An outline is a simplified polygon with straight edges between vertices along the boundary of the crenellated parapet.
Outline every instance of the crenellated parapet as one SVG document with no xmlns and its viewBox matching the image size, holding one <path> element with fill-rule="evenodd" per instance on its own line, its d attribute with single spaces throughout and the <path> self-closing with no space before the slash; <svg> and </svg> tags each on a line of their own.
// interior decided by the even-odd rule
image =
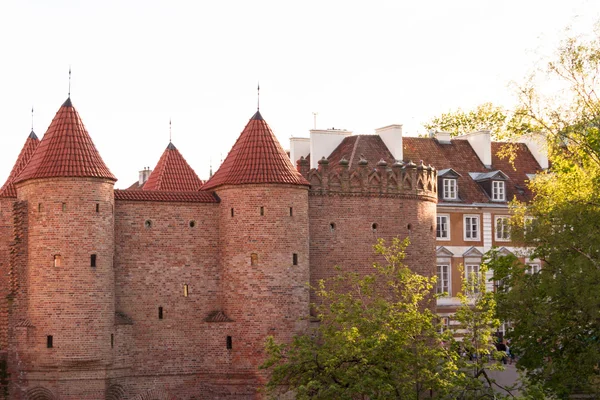
<svg viewBox="0 0 600 400">
<path fill-rule="evenodd" d="M 309 161 L 303 157 L 297 161 L 297 169 L 310 183 L 310 195 L 390 196 L 409 197 L 416 197 L 431 201 L 437 201 L 437 171 L 433 167 L 424 165 L 422 161 L 419 165 L 409 161 L 408 163 L 396 162 L 390 166 L 384 159 L 380 160 L 374 167 L 365 159 L 361 157 L 356 168 L 351 168 L 348 160 L 342 158 L 337 165 L 332 165 L 325 157 L 318 161 L 318 168 L 309 169 Z"/>
</svg>

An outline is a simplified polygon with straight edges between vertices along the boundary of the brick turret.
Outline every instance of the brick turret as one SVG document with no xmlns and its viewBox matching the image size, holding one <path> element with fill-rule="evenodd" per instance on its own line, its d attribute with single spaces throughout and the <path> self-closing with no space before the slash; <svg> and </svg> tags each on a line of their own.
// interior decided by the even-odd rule
<svg viewBox="0 0 600 400">
<path fill-rule="evenodd" d="M 202 189 L 215 190 L 220 199 L 220 246 L 222 269 L 223 310 L 226 316 L 234 321 L 229 335 L 233 367 L 240 371 L 255 374 L 263 360 L 264 339 L 269 335 L 273 335 L 279 340 L 290 340 L 291 336 L 305 328 L 309 305 L 309 295 L 307 285 L 309 278 L 308 199 L 308 182 L 296 171 L 262 116 L 258 111 L 250 120 L 220 168 Z"/>
<path fill-rule="evenodd" d="M 15 395 L 19 396 L 36 385 L 44 386 L 60 397 L 62 392 L 69 394 L 70 398 L 104 398 L 105 384 L 104 375 L 113 358 L 112 340 L 115 313 L 113 256 L 114 252 L 114 177 L 102 160 L 71 101 L 67 100 L 60 108 L 27 165 L 14 181 L 17 194 L 15 217 L 15 232 L 23 237 L 16 242 L 13 253 L 27 256 L 14 258 L 12 266 L 16 281 L 14 286 L 15 310 L 11 324 L 15 332 L 13 362 L 18 362 L 22 370 L 28 372 L 15 381 Z M 46 371 L 48 367 L 60 368 L 49 377 Z M 48 379 L 53 380 L 53 387 L 48 387 Z"/>
</svg>

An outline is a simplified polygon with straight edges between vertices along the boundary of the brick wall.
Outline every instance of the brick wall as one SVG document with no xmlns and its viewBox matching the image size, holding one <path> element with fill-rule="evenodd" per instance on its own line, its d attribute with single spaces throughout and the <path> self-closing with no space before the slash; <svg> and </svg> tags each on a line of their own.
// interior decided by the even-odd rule
<svg viewBox="0 0 600 400">
<path fill-rule="evenodd" d="M 264 340 L 270 334 L 280 341 L 290 339 L 293 334 L 301 332 L 306 328 L 309 303 L 308 285 L 309 277 L 308 204 L 307 186 L 266 185 L 231 186 L 219 188 L 217 193 L 221 200 L 220 209 L 221 240 L 220 244 L 223 273 L 223 307 L 227 316 L 235 321 L 232 328 L 232 344 L 233 370 L 257 371 L 264 358 Z M 297 265 L 294 265 L 294 254 L 297 255 Z"/>
<path fill-rule="evenodd" d="M 0 198 L 0 352 L 7 350 L 8 342 L 8 297 L 10 293 L 10 245 L 13 235 L 13 204 L 16 199 L 12 198 Z"/>
<path fill-rule="evenodd" d="M 384 262 L 373 254 L 373 246 L 379 237 L 390 241 L 393 237 L 410 237 L 412 245 L 408 246 L 405 262 L 411 269 L 425 275 L 431 276 L 435 274 L 435 226 L 436 204 L 432 201 L 424 201 L 415 197 L 327 194 L 312 192 L 309 198 L 311 285 L 316 285 L 319 280 L 329 278 L 339 274 L 333 267 L 338 266 L 365 274 L 374 272 L 372 266 L 374 261 Z M 313 295 L 311 302 L 316 300 Z"/>
</svg>

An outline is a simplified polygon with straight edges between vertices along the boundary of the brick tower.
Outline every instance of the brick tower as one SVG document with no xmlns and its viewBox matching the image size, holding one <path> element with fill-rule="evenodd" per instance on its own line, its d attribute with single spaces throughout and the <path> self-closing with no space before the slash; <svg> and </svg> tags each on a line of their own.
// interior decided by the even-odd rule
<svg viewBox="0 0 600 400">
<path fill-rule="evenodd" d="M 14 211 L 16 237 L 11 268 L 15 276 L 12 318 L 10 325 L 13 331 L 10 357 L 14 367 L 21 371 L 12 392 L 16 398 L 31 398 L 42 389 L 47 399 L 52 392 L 54 397 L 65 399 L 99 399 L 105 396 L 106 372 L 113 359 L 114 321 L 115 310 L 113 257 L 114 251 L 114 183 L 116 179 L 106 167 L 69 98 L 60 108 L 27 165 L 15 180 L 17 200 Z"/>
<path fill-rule="evenodd" d="M 309 307 L 309 293 L 307 285 L 309 277 L 308 196 L 308 183 L 295 169 L 260 112 L 255 112 L 219 169 L 211 179 L 203 186 L 202 190 L 215 190 L 220 199 L 220 248 L 222 271 L 222 303 L 225 314 L 233 321 L 231 333 L 223 340 L 232 353 L 232 366 L 239 372 L 255 373 L 263 360 L 264 341 L 269 334 L 286 341 L 306 327 Z"/>
</svg>

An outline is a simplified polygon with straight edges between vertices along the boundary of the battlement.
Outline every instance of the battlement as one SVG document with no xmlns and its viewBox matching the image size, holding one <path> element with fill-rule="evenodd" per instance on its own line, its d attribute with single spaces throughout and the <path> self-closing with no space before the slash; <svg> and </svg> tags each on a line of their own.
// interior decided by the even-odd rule
<svg viewBox="0 0 600 400">
<path fill-rule="evenodd" d="M 308 160 L 303 157 L 297 161 L 297 169 L 310 183 L 310 195 L 343 195 L 382 196 L 415 197 L 430 201 L 437 202 L 437 171 L 431 166 L 425 166 L 422 162 L 418 165 L 411 161 L 407 163 L 397 162 L 390 166 L 383 158 L 373 167 L 369 165 L 369 161 L 363 158 L 359 159 L 357 168 L 351 169 L 347 160 L 343 157 L 337 165 L 331 165 L 328 159 L 324 157 L 318 161 L 318 168 L 310 169 Z"/>
</svg>

